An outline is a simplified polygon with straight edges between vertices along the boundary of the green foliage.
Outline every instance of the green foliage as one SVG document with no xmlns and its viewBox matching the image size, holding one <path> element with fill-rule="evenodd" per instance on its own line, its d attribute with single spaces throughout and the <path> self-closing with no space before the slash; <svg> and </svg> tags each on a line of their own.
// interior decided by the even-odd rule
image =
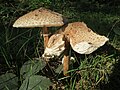
<svg viewBox="0 0 120 90">
<path fill-rule="evenodd" d="M 22 84 L 23 85 L 21 85 L 19 90 L 31 90 L 29 89 L 36 90 L 47 90 L 47 88 L 51 85 L 52 85 L 51 81 L 47 78 L 43 76 L 38 75 L 34 75 L 36 74 L 45 67 L 46 64 L 45 61 L 44 61 L 41 59 L 33 59 L 35 60 L 31 60 L 24 63 L 26 64 L 23 64 L 23 65 L 20 72 L 20 77 L 24 77 L 20 79 L 20 80 Z M 7 73 L 0 76 L 0 87 L 1 85 L 0 89 L 3 90 L 17 90 L 19 87 L 18 82 L 18 78 L 15 74 L 11 73 Z"/>
<path fill-rule="evenodd" d="M 47 78 L 43 76 L 37 75 L 36 74 L 46 66 L 46 64 L 45 60 L 44 60 L 40 58 L 35 58 L 35 59 L 25 62 L 22 66 L 20 72 L 21 80 L 22 84 L 20 88 L 20 90 L 31 90 L 29 89 L 36 90 L 45 90 L 52 84 L 50 80 Z"/>
<path fill-rule="evenodd" d="M 34 9 L 41 6 L 42 5 L 46 6 L 46 7 L 52 2 L 49 0 L 24 0 L 24 4 L 25 2 L 28 3 L 29 7 L 29 8 Z"/>
<path fill-rule="evenodd" d="M 24 79 L 31 76 L 36 74 L 46 66 L 46 62 L 41 59 L 37 58 L 33 59 L 35 60 L 30 60 L 24 63 L 21 68 L 20 73 L 20 74 Z"/>
<path fill-rule="evenodd" d="M 59 65 L 55 70 L 55 73 L 59 73 L 60 74 L 61 73 L 63 69 L 63 65 Z"/>
<path fill-rule="evenodd" d="M 53 84 L 51 82 L 48 78 L 41 76 L 37 75 L 33 75 L 29 77 L 28 77 L 24 80 L 22 85 L 21 86 L 19 90 L 48 90 L 48 87 Z"/>
<path fill-rule="evenodd" d="M 116 27 L 114 30 L 115 34 L 120 35 L 120 27 Z"/>
<path fill-rule="evenodd" d="M 7 73 L 0 76 L 0 90 L 17 90 L 18 88 L 18 82 L 17 84 L 18 80 L 18 79 L 16 75 L 12 73 Z"/>
<path fill-rule="evenodd" d="M 120 51 L 120 36 L 118 35 L 119 33 L 117 35 L 116 34 L 110 44 L 115 48 Z"/>
<path fill-rule="evenodd" d="M 114 24 L 111 29 L 111 33 L 113 31 L 115 34 L 111 42 L 110 43 L 113 47 L 120 51 L 120 19 L 118 19 Z"/>
<path fill-rule="evenodd" d="M 113 56 L 114 55 L 107 56 L 103 55 L 99 56 L 101 55 L 97 55 L 97 56 L 93 58 L 94 57 L 89 57 L 84 59 L 86 60 L 82 60 L 80 65 L 78 69 L 79 72 L 81 76 L 81 79 L 79 80 L 80 84 L 80 88 L 79 86 L 80 89 L 84 88 L 85 90 L 89 90 L 93 88 L 95 89 L 96 88 L 101 84 L 99 83 L 107 83 L 109 82 L 109 78 L 108 80 L 110 73 L 111 75 L 114 66 L 113 66 L 115 63 L 116 62 Z"/>
<path fill-rule="evenodd" d="M 78 68 L 70 70 L 67 72 L 71 73 L 71 77 L 65 77 L 59 79 L 60 81 L 62 80 L 66 80 L 66 85 L 67 83 L 65 90 L 70 90 L 68 89 L 76 90 L 74 89 L 81 90 L 95 90 L 99 89 L 101 84 L 106 84 L 110 82 L 110 78 L 109 78 L 111 74 L 112 74 L 114 69 L 114 65 L 115 65 L 117 61 L 118 63 L 118 59 L 116 59 L 115 60 L 114 55 L 97 55 L 94 57 L 91 55 L 87 56 L 86 55 L 84 59 L 80 59 L 80 64 Z M 67 81 L 68 78 L 71 80 Z"/>
</svg>

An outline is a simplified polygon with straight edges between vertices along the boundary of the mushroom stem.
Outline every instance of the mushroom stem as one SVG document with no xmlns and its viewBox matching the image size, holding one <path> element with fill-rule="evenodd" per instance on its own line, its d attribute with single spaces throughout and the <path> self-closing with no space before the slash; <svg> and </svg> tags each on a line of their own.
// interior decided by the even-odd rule
<svg viewBox="0 0 120 90">
<path fill-rule="evenodd" d="M 49 34 L 47 27 L 45 25 L 43 28 L 43 32 L 44 44 L 44 50 L 46 47 L 49 39 L 49 35 L 48 32 Z"/>
<path fill-rule="evenodd" d="M 69 70 L 69 61 L 70 59 L 69 54 L 69 50 L 70 46 L 67 40 L 65 42 L 65 50 L 63 60 L 63 72 L 64 76 L 68 76 L 70 75 L 66 72 Z"/>
</svg>

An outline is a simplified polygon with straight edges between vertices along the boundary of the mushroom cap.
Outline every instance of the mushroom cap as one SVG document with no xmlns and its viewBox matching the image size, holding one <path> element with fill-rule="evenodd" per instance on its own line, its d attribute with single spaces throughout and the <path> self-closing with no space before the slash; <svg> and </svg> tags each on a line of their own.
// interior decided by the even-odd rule
<svg viewBox="0 0 120 90">
<path fill-rule="evenodd" d="M 70 42 L 70 44 L 73 50 L 77 52 L 77 53 L 84 54 L 89 54 L 96 50 L 97 49 L 101 46 L 102 46 L 106 43 L 105 42 L 109 40 L 107 37 L 99 35 L 95 33 L 89 28 L 87 26 L 84 22 L 76 22 L 72 23 L 68 24 L 68 25 L 65 29 L 64 33 Z"/>
<path fill-rule="evenodd" d="M 42 7 L 38 9 L 37 9 L 26 14 L 17 19 L 13 25 L 13 27 L 27 27 L 25 28 L 29 27 L 27 28 L 32 27 L 42 27 L 47 26 L 45 27 L 58 26 L 62 26 L 64 23 L 62 15 L 53 11 L 46 9 Z"/>
<path fill-rule="evenodd" d="M 42 57 L 49 58 L 53 58 L 55 56 L 60 56 L 61 53 L 65 50 L 65 46 L 64 35 L 62 34 L 56 34 L 58 33 L 54 34 L 50 37 L 46 48 L 45 47 L 44 55 L 43 53 Z"/>
</svg>

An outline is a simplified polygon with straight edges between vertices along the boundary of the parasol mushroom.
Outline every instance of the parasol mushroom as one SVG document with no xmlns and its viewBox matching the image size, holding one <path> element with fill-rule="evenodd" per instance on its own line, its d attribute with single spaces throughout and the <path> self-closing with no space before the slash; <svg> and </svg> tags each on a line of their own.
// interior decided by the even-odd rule
<svg viewBox="0 0 120 90">
<path fill-rule="evenodd" d="M 48 42 L 49 37 L 48 35 L 48 31 L 47 27 L 51 27 L 53 26 L 57 27 L 55 26 L 60 26 L 64 25 L 64 20 L 61 14 L 55 12 L 44 8 L 42 7 L 38 9 L 37 9 L 26 14 L 17 19 L 13 25 L 13 27 L 18 27 L 16 28 L 21 27 L 21 28 L 23 27 L 27 28 L 36 27 L 43 27 L 43 31 L 44 43 L 44 48 L 45 48 Z"/>
<path fill-rule="evenodd" d="M 73 50 L 80 54 L 89 54 L 96 50 L 97 49 L 105 44 L 105 42 L 109 40 L 107 37 L 99 35 L 95 33 L 89 28 L 87 26 L 84 22 L 76 22 L 68 24 L 68 27 L 66 27 L 65 33 L 69 39 L 70 43 L 71 46 Z"/>
<path fill-rule="evenodd" d="M 67 38 L 67 39 L 70 43 L 71 46 L 74 51 L 80 54 L 89 54 L 93 52 L 97 49 L 105 44 L 109 39 L 107 37 L 99 35 L 95 33 L 89 28 L 87 26 L 84 22 L 76 22 L 72 23 L 68 24 L 68 25 L 65 29 L 64 33 Z M 63 65 L 64 65 L 63 69 L 64 67 L 64 73 L 68 71 L 69 67 L 69 58 L 66 59 L 66 57 L 69 57 L 67 56 L 65 57 L 64 58 Z M 69 74 L 64 74 L 67 75 Z"/>
</svg>

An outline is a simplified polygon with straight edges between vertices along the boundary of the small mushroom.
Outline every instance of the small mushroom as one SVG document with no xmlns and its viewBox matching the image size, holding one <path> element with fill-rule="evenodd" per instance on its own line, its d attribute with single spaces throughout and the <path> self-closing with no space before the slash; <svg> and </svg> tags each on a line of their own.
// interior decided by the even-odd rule
<svg viewBox="0 0 120 90">
<path fill-rule="evenodd" d="M 65 24 L 63 27 L 58 30 L 50 37 L 47 45 L 44 51 L 44 54 L 41 56 L 48 59 L 50 58 L 54 58 L 55 56 L 59 56 L 64 52 L 65 48 L 65 40 L 66 42 L 64 32 L 65 28 Z"/>
<path fill-rule="evenodd" d="M 44 43 L 44 48 L 45 48 L 48 42 L 49 37 L 48 35 L 48 31 L 47 27 L 51 27 L 53 26 L 57 27 L 55 26 L 60 26 L 64 25 L 64 20 L 62 15 L 53 11 L 46 9 L 42 7 L 38 9 L 37 9 L 26 14 L 17 19 L 13 25 L 13 27 L 22 27 L 20 28 L 25 27 L 25 28 L 38 27 L 43 27 L 43 31 Z"/>
<path fill-rule="evenodd" d="M 67 72 L 69 68 L 69 50 L 70 46 L 69 43 L 64 34 L 64 31 L 66 26 L 63 26 L 63 27 L 50 37 L 46 48 L 45 47 L 44 54 L 41 56 L 47 59 L 54 58 L 56 56 L 60 56 L 63 52 L 64 54 L 64 56 L 62 62 L 63 60 L 63 74 L 66 76 L 68 76 L 68 73 Z"/>
<path fill-rule="evenodd" d="M 55 33 L 57 34 L 52 35 L 49 39 L 47 46 L 44 51 L 44 54 L 41 56 L 48 59 L 50 58 L 54 58 L 56 56 L 60 56 L 61 53 L 65 50 L 65 46 L 64 35 L 63 34 L 59 34 Z"/>
</svg>

